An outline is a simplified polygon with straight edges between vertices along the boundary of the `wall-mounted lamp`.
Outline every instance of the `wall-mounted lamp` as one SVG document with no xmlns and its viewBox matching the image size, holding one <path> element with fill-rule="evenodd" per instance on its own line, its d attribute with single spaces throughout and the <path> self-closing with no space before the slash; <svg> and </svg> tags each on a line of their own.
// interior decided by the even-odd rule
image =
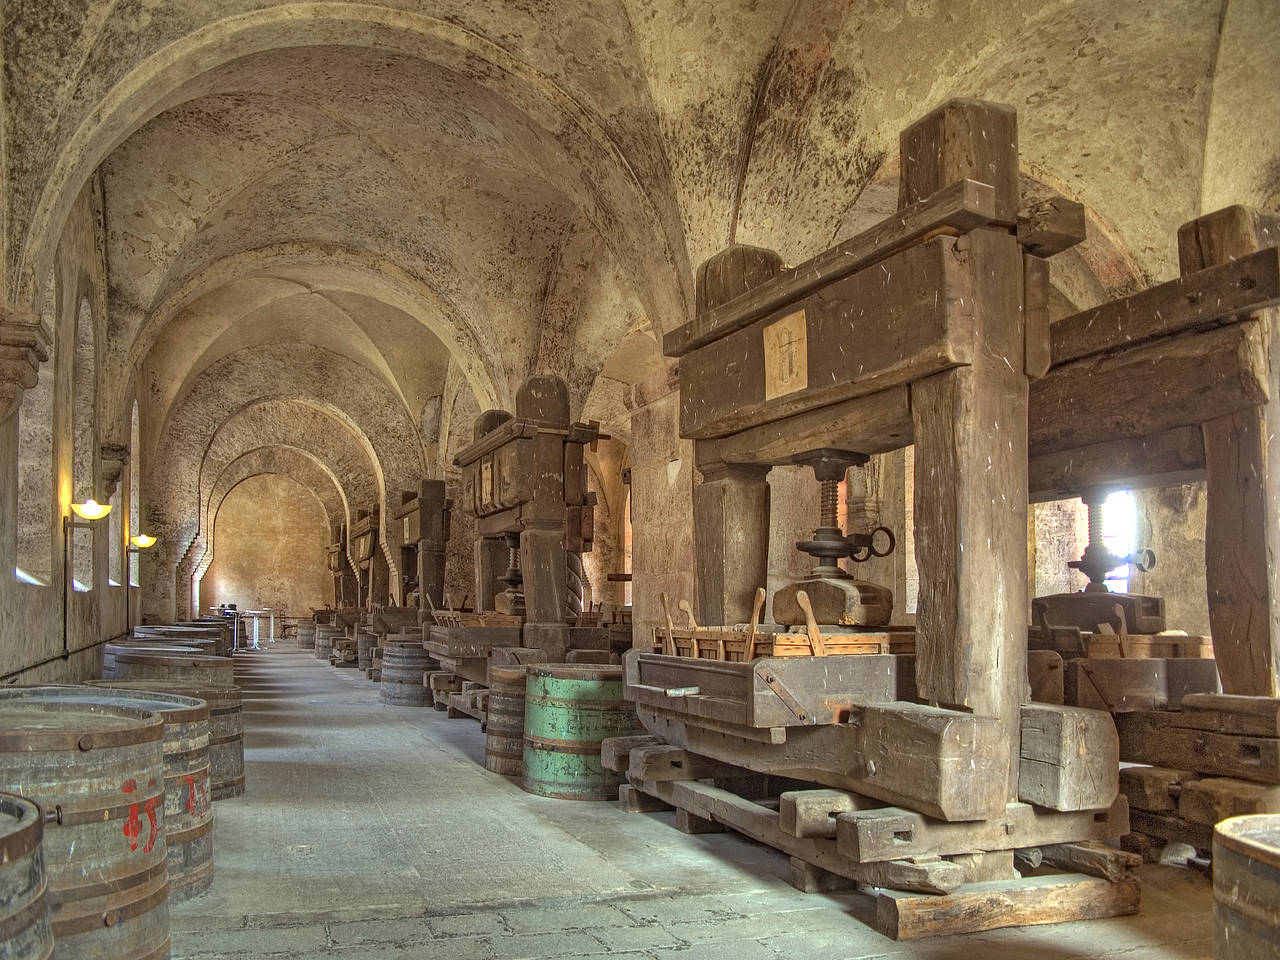
<svg viewBox="0 0 1280 960">
<path fill-rule="evenodd" d="M 71 503 L 71 511 L 82 520 L 74 520 L 69 516 L 63 516 L 64 551 L 62 620 L 63 624 L 63 659 L 69 659 L 68 628 L 68 613 L 70 584 L 72 577 L 70 566 L 70 546 L 71 532 L 73 528 L 92 529 L 92 522 L 105 518 L 112 511 L 112 506 L 100 504 L 92 497 L 81 503 Z"/>
<path fill-rule="evenodd" d="M 157 542 L 155 537 L 145 534 L 139 534 L 130 538 L 133 549 L 129 552 L 134 552 L 137 550 L 147 549 L 153 546 Z"/>
<path fill-rule="evenodd" d="M 82 503 L 71 503 L 71 510 L 82 519 L 89 521 L 95 521 L 105 518 L 113 509 L 112 505 L 99 504 L 95 499 L 90 498 Z M 76 525 L 68 517 L 66 522 Z"/>
</svg>

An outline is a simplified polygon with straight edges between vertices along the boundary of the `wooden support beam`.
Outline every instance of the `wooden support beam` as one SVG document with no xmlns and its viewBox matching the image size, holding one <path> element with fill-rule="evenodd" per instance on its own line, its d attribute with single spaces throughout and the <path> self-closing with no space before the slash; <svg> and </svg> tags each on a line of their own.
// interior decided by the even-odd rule
<svg viewBox="0 0 1280 960">
<path fill-rule="evenodd" d="M 1280 813 L 1280 785 L 1255 783 L 1231 778 L 1201 778 L 1182 785 L 1178 798 L 1177 812 L 1180 817 L 1189 822 L 1212 826 L 1225 819 L 1235 816 L 1274 813 Z"/>
<path fill-rule="evenodd" d="M 1140 809 L 1152 812 L 1173 812 L 1177 806 L 1176 794 L 1179 787 L 1186 782 L 1196 779 L 1199 775 L 1189 771 L 1144 765 L 1124 767 L 1120 772 L 1120 790 L 1128 800 L 1131 810 Z"/>
<path fill-rule="evenodd" d="M 626 773 L 629 767 L 631 752 L 636 749 L 663 746 L 662 741 L 650 735 L 638 735 L 625 737 L 608 738 L 602 741 L 601 750 L 601 763 L 605 769 L 616 772 Z"/>
<path fill-rule="evenodd" d="M 1210 624 L 1224 691 L 1230 694 L 1280 696 L 1280 511 L 1280 359 L 1275 354 L 1280 317 L 1270 269 L 1280 256 L 1280 217 L 1234 205 L 1186 223 L 1178 232 L 1180 267 L 1186 280 L 1214 271 L 1225 275 L 1233 271 L 1250 280 L 1257 324 L 1262 328 L 1263 366 L 1269 393 L 1255 405 L 1205 422 L 1203 428 L 1207 470 L 1206 563 Z M 1248 274 L 1254 264 L 1267 264 L 1267 274 Z"/>
<path fill-rule="evenodd" d="M 1061 874 L 969 885 L 946 897 L 929 897 L 892 891 L 878 891 L 876 903 L 876 926 L 882 934 L 895 940 L 912 940 L 930 937 L 971 933 L 1011 926 L 1025 926 L 1137 914 L 1139 908 L 1140 888 L 1137 879 L 1128 879 L 1115 883 L 1079 874 Z"/>
<path fill-rule="evenodd" d="M 619 784 L 617 805 L 622 812 L 631 814 L 638 813 L 661 812 L 669 811 L 673 809 L 670 804 L 658 798 L 652 797 L 628 783 Z"/>
<path fill-rule="evenodd" d="M 1153 434 L 1122 438 L 1056 451 L 1041 451 L 1037 445 L 1048 433 L 1032 436 L 1029 470 L 1029 497 L 1033 503 L 1078 497 L 1083 491 L 1103 487 L 1126 488 L 1148 486 L 1166 486 L 1197 482 L 1204 479 L 1204 447 L 1200 426 L 1176 427 Z M 1040 401 L 1033 387 L 1031 401 L 1033 407 Z M 1043 422 L 1042 415 L 1034 415 L 1038 424 Z"/>
<path fill-rule="evenodd" d="M 1181 711 L 1171 719 L 1174 725 L 1226 733 L 1280 738 L 1280 698 L 1201 693 L 1183 697 Z"/>
<path fill-rule="evenodd" d="M 1274 247 L 1243 254 L 1240 258 L 1205 267 L 1199 271 L 1059 320 L 1053 326 L 1050 339 L 1054 367 L 1089 356 L 1128 348 L 1146 342 L 1235 321 L 1263 309 L 1280 304 L 1280 250 Z"/>
<path fill-rule="evenodd" d="M 1280 783 L 1280 739 L 1220 733 L 1174 726 L 1164 711 L 1115 714 L 1114 718 L 1119 736 L 1120 754 L 1122 760 L 1272 784 Z"/>
<path fill-rule="evenodd" d="M 840 853 L 857 863 L 912 857 L 942 856 L 976 850 L 1009 849 L 1088 840 L 1101 840 L 1129 833 L 1127 800 L 1120 795 L 1108 810 L 1067 813 L 1040 811 L 1026 803 L 1010 803 L 1003 816 L 975 822 L 945 823 L 911 811 L 893 807 L 843 813 L 837 817 L 837 842 Z"/>
<path fill-rule="evenodd" d="M 1213 826 L 1189 822 L 1176 815 L 1134 810 L 1131 814 L 1131 827 L 1133 832 L 1169 842 L 1188 844 L 1199 851 L 1212 850 Z"/>
<path fill-rule="evenodd" d="M 809 837 L 822 837 L 834 839 L 836 835 L 836 815 L 858 809 L 867 809 L 883 805 L 880 801 L 840 790 L 816 788 L 806 790 L 786 791 L 781 794 L 779 802 L 780 828 L 789 835 L 800 838 Z"/>
<path fill-rule="evenodd" d="M 727 778 L 750 773 L 742 768 L 684 750 L 677 746 L 663 745 L 635 747 L 631 750 L 627 772 L 630 780 L 651 782 Z"/>
<path fill-rule="evenodd" d="M 1254 407 L 1266 401 L 1268 388 L 1261 331 L 1255 320 L 1203 332 L 1185 334 L 1111 354 L 1100 354 L 1053 367 L 1045 377 L 1031 383 L 1029 417 L 1030 443 L 1038 455 L 1087 447 L 1099 443 L 1148 436 L 1179 427 L 1197 426 L 1204 421 Z"/>
<path fill-rule="evenodd" d="M 1105 879 L 1114 884 L 1131 877 L 1142 862 L 1142 857 L 1096 842 L 1081 843 L 1045 845 L 1039 848 L 1044 862 L 1064 870 L 1081 873 Z"/>
<path fill-rule="evenodd" d="M 1021 712 L 1021 756 L 1018 793 L 1019 800 L 1060 811 L 1109 809 L 1118 792 L 1119 749 L 1114 725 L 1109 714 L 1100 710 L 1032 703 L 1023 705 Z"/>
<path fill-rule="evenodd" d="M 722 304 L 715 305 L 694 321 L 664 335 L 663 347 L 665 356 L 678 357 L 743 327 L 831 283 L 874 264 L 932 236 L 943 234 L 957 235 L 995 220 L 995 191 L 985 183 L 969 179 L 959 179 L 937 192 L 903 209 L 873 227 L 739 295 Z"/>
<path fill-rule="evenodd" d="M 1096 658 L 1067 660 L 1064 665 L 1064 696 L 1068 704 L 1118 713 L 1153 710 L 1176 710 L 1188 694 L 1218 692 L 1218 676 L 1213 659 L 1185 658 Z"/>
<path fill-rule="evenodd" d="M 1039 201 L 1018 212 L 1017 237 L 1020 244 L 1031 254 L 1038 258 L 1050 257 L 1086 240 L 1086 218 L 1084 206 L 1077 202 L 1056 196 Z"/>
</svg>

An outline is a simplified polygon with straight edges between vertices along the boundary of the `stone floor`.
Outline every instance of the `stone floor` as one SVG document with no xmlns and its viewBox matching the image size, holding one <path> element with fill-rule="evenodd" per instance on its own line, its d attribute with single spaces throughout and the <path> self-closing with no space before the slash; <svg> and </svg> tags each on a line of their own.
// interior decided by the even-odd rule
<svg viewBox="0 0 1280 960">
<path fill-rule="evenodd" d="M 782 855 L 732 834 L 687 836 L 673 830 L 671 814 L 624 815 L 609 804 L 556 801 L 526 795 L 512 782 L 483 770 L 483 735 L 472 720 L 450 720 L 435 710 L 381 706 L 375 686 L 355 670 L 336 670 L 285 644 L 237 659 L 245 701 L 247 794 L 216 805 L 216 879 L 211 892 L 173 909 L 173 958 L 446 958 L 450 960 L 625 956 L 645 960 L 720 958 L 751 960 L 918 957 L 945 960 L 1109 958 L 1179 960 L 1212 956 L 1211 887 L 1201 875 L 1175 866 L 1144 867 L 1143 911 L 1137 917 L 1007 930 L 900 945 L 881 936 L 856 919 L 866 899 L 856 895 L 803 895 L 787 884 L 788 862 Z"/>
</svg>

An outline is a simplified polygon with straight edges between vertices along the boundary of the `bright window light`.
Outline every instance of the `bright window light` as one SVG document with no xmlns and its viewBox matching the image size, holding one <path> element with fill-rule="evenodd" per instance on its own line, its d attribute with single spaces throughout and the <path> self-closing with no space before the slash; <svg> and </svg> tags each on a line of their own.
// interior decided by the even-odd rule
<svg viewBox="0 0 1280 960">
<path fill-rule="evenodd" d="M 27 571 L 20 567 L 15 567 L 15 573 L 16 579 L 20 582 L 38 586 L 48 586 L 48 583 L 39 577 Z"/>
<path fill-rule="evenodd" d="M 1112 553 L 1118 556 L 1127 556 L 1135 552 L 1137 536 L 1137 514 L 1136 499 L 1131 491 L 1116 491 L 1108 495 L 1103 505 L 1103 532 L 1105 544 Z M 1126 564 L 1110 573 L 1106 581 L 1107 588 L 1114 592 L 1124 593 L 1129 591 L 1129 582 L 1133 572 L 1131 564 Z"/>
</svg>

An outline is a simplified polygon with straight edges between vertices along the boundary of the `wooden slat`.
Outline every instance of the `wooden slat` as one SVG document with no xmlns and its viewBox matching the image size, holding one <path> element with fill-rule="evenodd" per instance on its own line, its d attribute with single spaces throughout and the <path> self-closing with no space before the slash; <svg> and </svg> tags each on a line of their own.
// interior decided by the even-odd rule
<svg viewBox="0 0 1280 960">
<path fill-rule="evenodd" d="M 1230 733 L 1280 738 L 1280 698 L 1201 693 L 1183 697 L 1182 710 L 1174 720 L 1177 725 Z"/>
<path fill-rule="evenodd" d="M 995 193 L 991 186 L 973 180 L 963 179 L 801 264 L 781 272 L 775 278 L 711 310 L 694 321 L 664 335 L 664 355 L 677 358 L 716 339 L 728 335 L 830 283 L 873 264 L 940 232 L 959 234 L 994 221 Z"/>
<path fill-rule="evenodd" d="M 1233 321 L 1280 303 L 1280 248 L 1273 247 L 1194 273 L 1059 320 L 1051 329 L 1052 363 L 1056 366 L 1089 356 L 1135 346 L 1144 342 Z"/>
</svg>

